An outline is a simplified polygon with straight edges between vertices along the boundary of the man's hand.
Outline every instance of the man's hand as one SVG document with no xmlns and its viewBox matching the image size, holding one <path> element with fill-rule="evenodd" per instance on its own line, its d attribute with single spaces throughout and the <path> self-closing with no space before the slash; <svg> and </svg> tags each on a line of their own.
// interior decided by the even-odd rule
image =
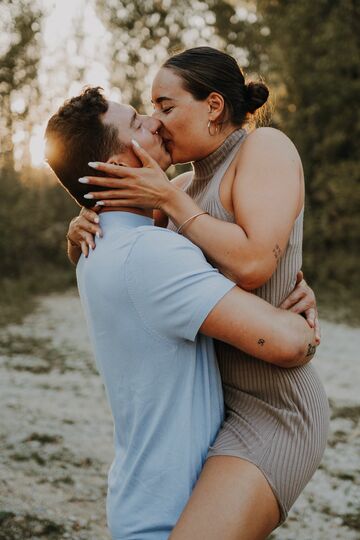
<svg viewBox="0 0 360 540">
<path fill-rule="evenodd" d="M 95 249 L 96 246 L 95 241 L 95 236 L 99 238 L 102 236 L 102 231 L 99 222 L 99 217 L 96 212 L 86 208 L 82 208 L 79 215 L 70 221 L 67 237 L 71 245 L 76 246 L 80 248 L 85 257 L 87 257 L 90 249 Z"/>
<path fill-rule="evenodd" d="M 315 329 L 315 335 L 316 345 L 320 345 L 321 335 L 320 326 L 316 301 L 316 298 L 313 290 L 308 285 L 303 277 L 303 273 L 300 271 L 297 275 L 296 287 L 279 307 L 283 309 L 292 311 L 292 312 L 300 314 L 304 313 L 306 319 L 310 327 Z"/>
</svg>

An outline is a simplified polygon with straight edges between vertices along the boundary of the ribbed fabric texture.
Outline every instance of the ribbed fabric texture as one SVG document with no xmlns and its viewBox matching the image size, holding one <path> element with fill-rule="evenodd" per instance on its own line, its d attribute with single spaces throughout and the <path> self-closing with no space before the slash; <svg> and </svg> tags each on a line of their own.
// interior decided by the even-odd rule
<svg viewBox="0 0 360 540">
<path fill-rule="evenodd" d="M 281 512 L 281 523 L 285 519 L 290 508 L 318 467 L 326 445 L 329 417 L 328 400 L 318 376 L 311 364 L 293 369 L 282 369 L 258 360 L 222 342 L 216 342 L 216 348 L 223 385 L 226 410 L 226 418 L 214 444 L 210 449 L 208 456 L 221 455 L 237 456 L 253 463 L 262 471 L 277 498 Z M 220 200 L 219 191 L 221 180 L 246 137 L 246 133 L 242 128 L 233 132 L 216 151 L 201 161 L 194 163 L 194 177 L 185 190 L 205 212 L 223 221 L 234 222 L 234 216 L 225 209 Z M 254 293 L 277 307 L 285 299 L 295 286 L 297 273 L 302 267 L 302 237 L 303 209 L 295 221 L 287 246 L 271 279 Z M 176 229 L 171 222 L 169 228 Z"/>
</svg>

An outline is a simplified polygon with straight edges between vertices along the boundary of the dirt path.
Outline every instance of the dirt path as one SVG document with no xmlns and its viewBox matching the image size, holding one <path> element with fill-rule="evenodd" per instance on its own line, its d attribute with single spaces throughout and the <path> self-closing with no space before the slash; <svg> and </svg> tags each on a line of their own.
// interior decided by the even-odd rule
<svg viewBox="0 0 360 540">
<path fill-rule="evenodd" d="M 106 473 L 112 458 L 112 424 L 102 385 L 95 369 L 78 298 L 74 291 L 66 294 L 44 297 L 37 312 L 27 318 L 22 326 L 6 327 L 0 334 L 0 540 L 109 540 L 105 522 Z M 359 364 L 360 330 L 323 322 L 323 344 L 319 350 L 316 365 L 324 382 L 330 399 L 333 417 L 328 447 L 321 466 L 292 511 L 286 524 L 270 537 L 275 540 L 354 540 L 360 538 L 360 422 Z"/>
</svg>

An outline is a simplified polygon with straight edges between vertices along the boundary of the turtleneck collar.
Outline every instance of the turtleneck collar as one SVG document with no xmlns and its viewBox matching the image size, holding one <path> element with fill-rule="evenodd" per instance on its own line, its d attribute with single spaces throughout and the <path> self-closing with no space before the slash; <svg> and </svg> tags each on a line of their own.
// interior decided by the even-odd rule
<svg viewBox="0 0 360 540">
<path fill-rule="evenodd" d="M 193 181 L 200 180 L 210 180 L 216 171 L 225 160 L 229 153 L 245 134 L 246 133 L 244 129 L 240 128 L 231 133 L 219 147 L 212 153 L 201 160 L 193 162 L 194 174 Z"/>
</svg>

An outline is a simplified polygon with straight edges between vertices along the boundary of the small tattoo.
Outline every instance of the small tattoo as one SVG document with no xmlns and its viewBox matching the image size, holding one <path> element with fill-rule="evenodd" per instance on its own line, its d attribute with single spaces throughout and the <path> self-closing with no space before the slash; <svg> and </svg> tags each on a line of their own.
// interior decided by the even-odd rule
<svg viewBox="0 0 360 540">
<path fill-rule="evenodd" d="M 315 354 L 316 350 L 316 346 L 309 344 L 308 343 L 308 348 L 307 352 L 306 357 L 311 356 L 313 356 Z"/>
<path fill-rule="evenodd" d="M 277 244 L 276 244 L 273 250 L 273 253 L 276 260 L 278 262 L 281 257 L 282 253 L 280 246 Z"/>
<path fill-rule="evenodd" d="M 261 338 L 262 339 L 259 339 L 257 343 L 261 346 L 263 346 L 265 344 L 265 340 Z"/>
</svg>

